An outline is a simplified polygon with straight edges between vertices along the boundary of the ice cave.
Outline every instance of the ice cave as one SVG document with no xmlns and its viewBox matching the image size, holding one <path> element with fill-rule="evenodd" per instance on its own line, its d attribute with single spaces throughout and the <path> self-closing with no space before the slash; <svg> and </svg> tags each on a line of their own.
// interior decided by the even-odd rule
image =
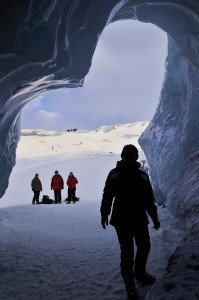
<svg viewBox="0 0 199 300">
<path fill-rule="evenodd" d="M 82 86 L 92 62 L 92 57 L 101 33 L 108 24 L 121 20 L 132 19 L 156 25 L 168 34 L 168 56 L 166 62 L 166 73 L 159 104 L 154 117 L 148 127 L 142 135 L 139 142 L 146 155 L 150 168 L 150 173 L 157 198 L 161 194 L 161 204 L 166 203 L 173 215 L 183 220 L 186 225 L 183 241 L 178 247 L 170 259 L 164 276 L 150 293 L 147 299 L 159 299 L 159 293 L 163 288 L 167 294 L 172 289 L 177 291 L 179 300 L 181 295 L 188 295 L 186 289 L 187 283 L 193 294 L 190 299 L 197 299 L 198 295 L 196 275 L 198 268 L 198 235 L 199 223 L 198 218 L 199 182 L 199 88 L 199 60 L 198 56 L 199 46 L 199 4 L 197 0 L 139 0 L 111 0 L 107 1 L 95 0 L 34 0 L 18 1 L 10 0 L 0 2 L 0 104 L 0 197 L 4 195 L 9 183 L 9 177 L 15 164 L 16 152 L 20 129 L 20 112 L 24 105 L 32 99 L 47 91 L 64 87 L 71 88 Z M 172 276 L 174 270 L 178 275 L 178 284 L 173 285 Z M 173 299 L 168 296 L 163 299 Z"/>
</svg>

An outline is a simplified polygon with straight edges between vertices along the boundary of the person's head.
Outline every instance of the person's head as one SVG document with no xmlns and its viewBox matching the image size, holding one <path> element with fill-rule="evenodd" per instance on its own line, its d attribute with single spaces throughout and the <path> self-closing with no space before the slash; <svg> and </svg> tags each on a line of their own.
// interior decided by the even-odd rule
<svg viewBox="0 0 199 300">
<path fill-rule="evenodd" d="M 35 175 L 35 178 L 39 178 L 39 174 L 37 172 Z"/>
<path fill-rule="evenodd" d="M 55 175 L 59 174 L 58 170 L 57 170 L 53 173 L 55 173 Z"/>
<path fill-rule="evenodd" d="M 73 172 L 70 172 L 69 175 L 70 177 L 74 176 Z"/>
<path fill-rule="evenodd" d="M 138 150 L 134 145 L 130 144 L 126 145 L 123 148 L 121 155 L 122 160 L 123 160 L 130 163 L 135 162 L 138 158 Z"/>
</svg>

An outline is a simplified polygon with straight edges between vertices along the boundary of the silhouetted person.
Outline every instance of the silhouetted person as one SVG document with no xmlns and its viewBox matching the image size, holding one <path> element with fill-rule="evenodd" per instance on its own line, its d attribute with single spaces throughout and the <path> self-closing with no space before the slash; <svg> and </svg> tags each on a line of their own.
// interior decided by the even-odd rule
<svg viewBox="0 0 199 300">
<path fill-rule="evenodd" d="M 74 176 L 73 172 L 70 172 L 66 183 L 67 183 L 68 189 L 68 202 L 72 201 L 75 202 L 76 200 L 76 186 L 78 182 L 77 178 Z"/>
<path fill-rule="evenodd" d="M 41 182 L 39 178 L 39 174 L 36 173 L 34 178 L 32 180 L 31 184 L 32 190 L 34 194 L 32 202 L 32 204 L 35 204 L 35 201 L 38 205 L 39 203 L 39 199 L 40 193 L 42 190 L 42 186 Z"/>
<path fill-rule="evenodd" d="M 134 299 L 138 299 L 138 294 L 135 287 L 134 278 L 146 284 L 155 284 L 156 278 L 146 272 L 146 268 L 147 258 L 150 251 L 150 239 L 148 229 L 148 221 L 147 212 L 154 224 L 155 230 L 159 229 L 160 224 L 158 219 L 157 210 L 154 200 L 152 188 L 147 174 L 139 169 L 140 165 L 137 161 L 138 157 L 138 149 L 133 145 L 126 145 L 123 149 L 121 155 L 122 160 L 117 162 L 116 168 L 110 171 L 106 181 L 101 206 L 101 223 L 104 229 L 108 226 L 108 217 L 112 210 L 110 224 L 114 226 L 116 230 L 121 249 L 121 275 L 124 281 L 129 298 Z M 137 251 L 134 264 L 134 239 L 137 247 Z M 113 198 L 114 199 L 113 208 L 112 207 Z"/>
<path fill-rule="evenodd" d="M 53 175 L 51 182 L 51 190 L 54 190 L 54 196 L 55 204 L 59 203 L 60 205 L 61 203 L 61 191 L 64 187 L 64 184 L 62 176 L 61 176 L 57 170 L 55 171 L 55 175 Z"/>
</svg>

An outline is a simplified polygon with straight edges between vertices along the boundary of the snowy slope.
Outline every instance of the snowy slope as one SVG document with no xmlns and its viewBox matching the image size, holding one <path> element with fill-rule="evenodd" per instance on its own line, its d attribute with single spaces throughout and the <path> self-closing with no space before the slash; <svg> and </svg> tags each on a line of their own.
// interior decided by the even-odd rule
<svg viewBox="0 0 199 300">
<path fill-rule="evenodd" d="M 138 138 L 148 125 L 148 122 L 137 122 L 130 124 L 124 124 L 113 126 L 102 126 L 96 130 L 90 131 L 64 132 L 39 130 L 22 130 L 21 135 L 20 142 L 18 146 L 17 153 L 17 158 L 38 158 L 58 155 L 65 156 L 77 156 L 96 152 L 98 153 L 107 153 L 111 152 L 116 153 L 120 153 L 122 148 L 125 144 L 133 143 L 140 149 L 137 141 Z M 143 157 L 143 153 L 141 150 L 141 157 Z"/>
</svg>

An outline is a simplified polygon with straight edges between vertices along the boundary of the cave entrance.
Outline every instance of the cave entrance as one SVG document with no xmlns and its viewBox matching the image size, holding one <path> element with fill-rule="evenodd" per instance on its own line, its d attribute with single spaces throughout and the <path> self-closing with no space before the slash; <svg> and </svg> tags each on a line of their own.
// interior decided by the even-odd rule
<svg viewBox="0 0 199 300">
<path fill-rule="evenodd" d="M 30 182 L 34 173 L 39 172 L 41 176 L 45 173 L 40 165 L 40 160 L 47 164 L 48 160 L 54 162 L 51 173 L 57 168 L 56 161 L 59 157 L 78 155 L 100 155 L 100 153 L 114 153 L 119 154 L 124 144 L 133 143 L 138 147 L 138 138 L 153 116 L 157 105 L 164 75 L 165 60 L 167 52 L 167 36 L 164 32 L 153 25 L 131 20 L 132 21 L 116 22 L 106 27 L 100 39 L 92 61 L 92 67 L 86 77 L 83 88 L 71 89 L 62 89 L 45 93 L 27 104 L 22 112 L 22 129 L 28 129 L 32 137 L 27 137 L 24 132 L 18 145 L 17 156 L 17 163 L 11 178 L 11 183 L 15 175 L 15 170 L 31 167 L 31 171 L 28 174 Z M 64 133 L 68 130 L 76 128 L 81 129 L 95 130 L 101 126 L 114 126 L 120 124 L 132 123 L 137 121 L 138 125 L 132 127 L 128 125 L 106 134 L 103 130 L 97 133 L 96 140 L 91 133 L 86 137 L 79 134 L 77 138 L 70 134 L 64 137 L 65 143 L 59 136 L 59 132 Z M 49 190 L 50 176 L 43 187 L 47 194 L 52 194 Z M 7 192 L 6 198 L 13 199 L 9 194 L 13 185 L 11 184 Z M 140 161 L 145 158 L 140 148 Z M 32 198 L 31 189 L 28 193 L 28 198 Z M 40 129 L 54 132 L 38 132 Z M 65 165 L 63 167 L 60 172 L 65 172 Z M 39 133 L 38 140 L 35 135 Z"/>
</svg>

